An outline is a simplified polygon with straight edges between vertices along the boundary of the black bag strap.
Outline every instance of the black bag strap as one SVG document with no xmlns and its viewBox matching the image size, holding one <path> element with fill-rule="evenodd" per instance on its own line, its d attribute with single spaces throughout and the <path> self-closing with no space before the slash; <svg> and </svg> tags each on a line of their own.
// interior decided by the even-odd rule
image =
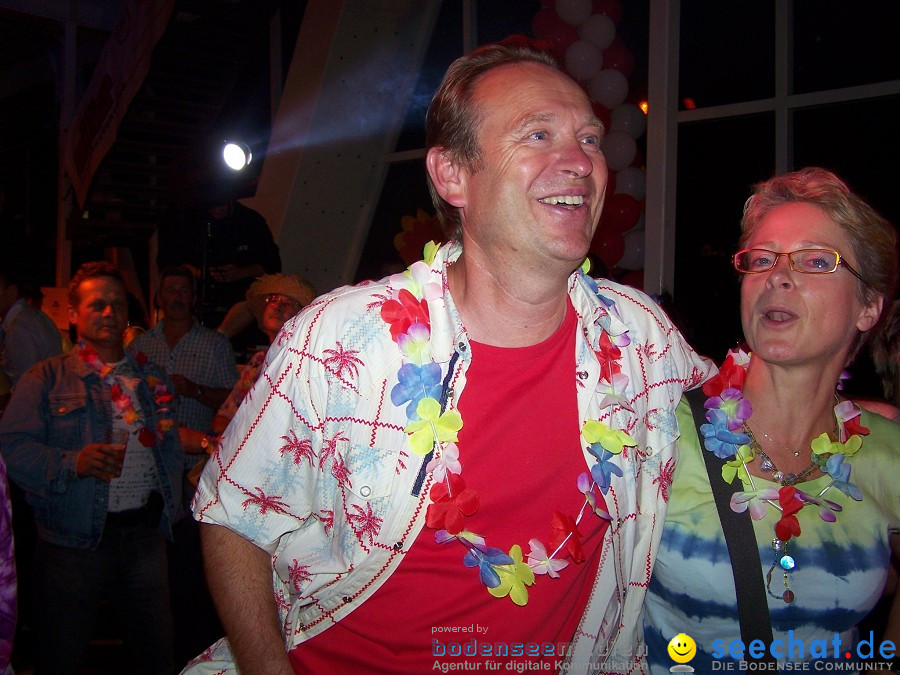
<svg viewBox="0 0 900 675">
<path fill-rule="evenodd" d="M 701 448 L 733 570 L 741 637 L 746 648 L 754 640 L 761 640 L 767 648 L 758 662 L 776 663 L 769 649 L 773 639 L 770 617 L 763 578 L 761 573 L 762 565 L 749 512 L 737 513 L 730 508 L 730 497 L 741 489 L 741 481 L 736 478 L 730 485 L 722 478 L 721 471 L 726 461 L 703 448 L 701 439 Z M 706 397 L 700 388 L 684 393 L 693 414 L 697 434 L 700 438 L 700 426 L 706 423 L 704 404 Z M 749 653 L 745 652 L 745 660 L 753 660 Z"/>
</svg>

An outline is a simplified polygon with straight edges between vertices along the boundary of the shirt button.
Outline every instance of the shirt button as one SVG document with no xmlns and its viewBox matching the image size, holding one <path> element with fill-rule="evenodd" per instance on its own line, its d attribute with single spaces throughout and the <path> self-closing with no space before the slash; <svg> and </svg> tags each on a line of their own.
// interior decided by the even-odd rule
<svg viewBox="0 0 900 675">
<path fill-rule="evenodd" d="M 589 373 L 585 370 L 581 370 L 583 371 L 578 371 L 577 374 L 578 378 L 583 380 L 587 378 Z"/>
<path fill-rule="evenodd" d="M 396 551 L 401 551 L 403 546 L 402 540 L 401 542 L 396 542 L 392 548 Z"/>
<path fill-rule="evenodd" d="M 360 488 L 360 494 L 362 497 L 366 497 L 370 496 L 371 492 L 371 490 L 369 486 L 364 486 Z"/>
<path fill-rule="evenodd" d="M 464 353 L 467 349 L 467 344 L 463 342 L 459 342 L 457 346 L 459 351 Z"/>
</svg>

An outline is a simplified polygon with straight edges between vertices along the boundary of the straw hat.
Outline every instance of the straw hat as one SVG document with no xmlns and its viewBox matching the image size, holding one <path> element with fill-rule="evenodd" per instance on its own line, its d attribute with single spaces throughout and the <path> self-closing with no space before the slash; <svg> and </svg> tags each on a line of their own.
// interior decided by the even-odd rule
<svg viewBox="0 0 900 675">
<path fill-rule="evenodd" d="M 291 298 L 299 302 L 304 307 L 312 302 L 316 295 L 314 287 L 307 281 L 298 275 L 278 274 L 272 274 L 259 277 L 251 285 L 246 294 L 247 304 L 258 321 L 264 310 L 266 297 L 273 294 L 280 294 Z"/>
</svg>

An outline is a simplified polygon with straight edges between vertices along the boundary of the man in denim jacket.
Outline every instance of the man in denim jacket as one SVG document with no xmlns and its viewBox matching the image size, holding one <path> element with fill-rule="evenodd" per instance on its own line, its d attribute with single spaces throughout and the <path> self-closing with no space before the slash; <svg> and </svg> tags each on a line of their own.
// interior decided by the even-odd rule
<svg viewBox="0 0 900 675">
<path fill-rule="evenodd" d="M 163 372 L 143 359 L 127 356 L 121 342 L 127 319 L 126 294 L 120 273 L 109 262 L 83 264 L 69 285 L 69 319 L 77 328 L 79 342 L 70 353 L 43 361 L 22 377 L 0 425 L 0 447 L 11 479 L 24 489 L 35 515 L 39 539 L 36 556 L 39 596 L 37 602 L 39 641 L 35 672 L 76 672 L 95 625 L 101 599 L 106 596 L 122 609 L 120 627 L 141 672 L 167 672 L 172 670 L 172 635 L 165 542 L 178 515 L 183 454 L 170 406 L 170 388 Z"/>
</svg>

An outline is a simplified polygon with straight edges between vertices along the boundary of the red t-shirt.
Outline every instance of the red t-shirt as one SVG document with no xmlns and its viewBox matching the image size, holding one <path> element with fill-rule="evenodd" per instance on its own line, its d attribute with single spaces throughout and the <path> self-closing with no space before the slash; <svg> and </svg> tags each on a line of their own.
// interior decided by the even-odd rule
<svg viewBox="0 0 900 675">
<path fill-rule="evenodd" d="M 480 580 L 478 569 L 462 564 L 467 549 L 457 541 L 437 545 L 432 528 L 424 527 L 401 564 L 372 597 L 340 622 L 290 652 L 295 672 L 362 672 L 425 673 L 448 663 L 481 663 L 478 670 L 488 670 L 486 663 L 549 661 L 550 666 L 560 657 L 561 644 L 570 642 L 592 589 L 607 523 L 587 510 L 578 527 L 583 543 L 585 563 L 570 563 L 555 579 L 540 574 L 528 589 L 528 605 L 516 606 L 509 597 L 495 599 Z M 519 543 L 526 563 L 532 537 L 541 540 L 550 555 L 551 520 L 554 510 L 576 518 L 585 499 L 576 486 L 577 475 L 587 470 L 582 453 L 575 384 L 575 346 L 576 316 L 570 303 L 563 325 L 545 342 L 522 348 L 500 348 L 472 342 L 472 361 L 458 408 L 464 420 L 458 443 L 463 479 L 480 497 L 479 511 L 466 519 L 466 528 L 486 538 L 486 545 L 506 552 Z M 506 648 L 512 656 L 498 656 Z"/>
</svg>

